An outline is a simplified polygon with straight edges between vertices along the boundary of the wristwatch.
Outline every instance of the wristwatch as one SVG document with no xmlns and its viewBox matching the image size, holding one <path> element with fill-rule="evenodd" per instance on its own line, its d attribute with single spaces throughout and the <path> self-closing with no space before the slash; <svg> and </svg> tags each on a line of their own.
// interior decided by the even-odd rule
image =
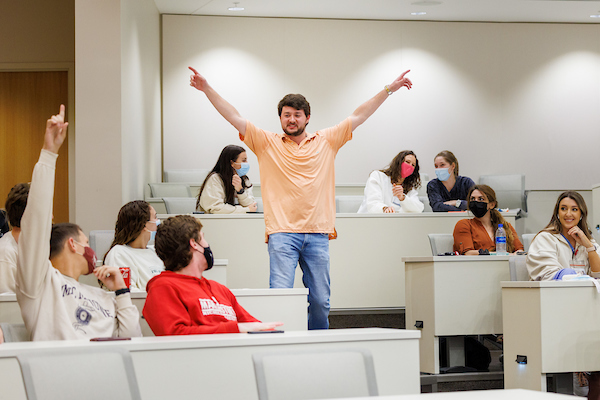
<svg viewBox="0 0 600 400">
<path fill-rule="evenodd" d="M 241 187 L 243 188 L 239 191 L 236 191 L 237 194 L 240 195 L 244 193 L 245 192 L 245 188 Z"/>
<path fill-rule="evenodd" d="M 456 199 L 456 202 L 455 207 L 460 208 L 460 206 L 462 202 L 459 198 L 457 201 Z"/>
</svg>

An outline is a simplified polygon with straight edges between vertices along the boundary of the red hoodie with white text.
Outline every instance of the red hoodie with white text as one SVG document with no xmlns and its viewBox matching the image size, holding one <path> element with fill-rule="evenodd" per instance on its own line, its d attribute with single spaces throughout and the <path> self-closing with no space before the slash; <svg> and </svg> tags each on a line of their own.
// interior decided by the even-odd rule
<svg viewBox="0 0 600 400">
<path fill-rule="evenodd" d="M 160 275 L 153 277 L 147 284 L 147 296 L 143 311 L 143 315 L 156 336 L 173 335 L 226 333 L 239 333 L 237 322 L 260 322 L 239 305 L 236 298 L 227 287 L 217 282 L 203 278 L 199 279 L 195 277 L 164 270 Z"/>
</svg>

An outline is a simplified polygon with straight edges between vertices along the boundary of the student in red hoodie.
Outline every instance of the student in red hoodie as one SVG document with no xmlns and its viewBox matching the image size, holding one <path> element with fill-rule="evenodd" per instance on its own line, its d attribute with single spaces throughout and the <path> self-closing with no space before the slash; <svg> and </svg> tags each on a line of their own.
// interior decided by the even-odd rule
<svg viewBox="0 0 600 400">
<path fill-rule="evenodd" d="M 201 231 L 202 225 L 196 218 L 186 215 L 179 215 L 162 222 L 158 227 L 155 242 L 155 248 L 158 255 L 164 262 L 166 271 L 152 278 L 147 285 L 147 297 L 143 311 L 144 316 L 155 335 L 159 336 L 170 335 L 226 333 L 235 333 L 252 331 L 271 330 L 283 324 L 279 322 L 263 323 L 252 316 L 241 306 L 228 288 L 216 282 L 202 277 L 203 272 L 212 268 L 214 260 L 210 248 Z"/>
</svg>

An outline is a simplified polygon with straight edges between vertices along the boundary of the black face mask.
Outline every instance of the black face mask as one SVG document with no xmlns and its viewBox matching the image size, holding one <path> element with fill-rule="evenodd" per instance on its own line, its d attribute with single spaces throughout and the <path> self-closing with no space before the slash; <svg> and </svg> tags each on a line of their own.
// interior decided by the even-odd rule
<svg viewBox="0 0 600 400">
<path fill-rule="evenodd" d="M 488 207 L 488 203 L 484 202 L 474 201 L 470 201 L 469 204 L 469 210 L 473 213 L 475 217 L 480 218 L 487 214 L 488 210 L 487 205 Z"/>
<path fill-rule="evenodd" d="M 214 263 L 214 257 L 212 252 L 210 248 L 210 246 L 206 247 L 202 247 L 204 248 L 204 256 L 207 262 L 207 266 L 206 271 L 211 269 L 213 267 Z"/>
</svg>

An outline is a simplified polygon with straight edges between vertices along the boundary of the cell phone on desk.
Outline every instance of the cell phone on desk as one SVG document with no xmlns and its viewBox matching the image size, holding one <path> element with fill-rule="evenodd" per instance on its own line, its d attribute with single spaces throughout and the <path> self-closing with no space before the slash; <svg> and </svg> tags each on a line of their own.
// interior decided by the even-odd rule
<svg viewBox="0 0 600 400">
<path fill-rule="evenodd" d="M 115 341 L 131 340 L 131 338 L 127 337 L 99 337 L 95 338 L 91 338 L 90 341 L 93 342 Z"/>
<path fill-rule="evenodd" d="M 251 334 L 259 334 L 276 333 L 284 333 L 284 331 L 282 330 L 264 330 L 262 331 L 250 331 L 246 333 Z"/>
</svg>

